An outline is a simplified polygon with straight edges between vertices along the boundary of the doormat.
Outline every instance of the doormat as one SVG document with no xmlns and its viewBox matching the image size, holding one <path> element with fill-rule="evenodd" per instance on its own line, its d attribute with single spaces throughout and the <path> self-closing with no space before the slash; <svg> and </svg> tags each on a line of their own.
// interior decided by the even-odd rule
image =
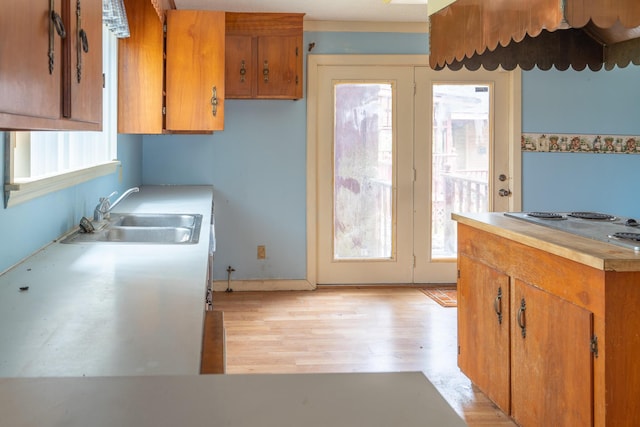
<svg viewBox="0 0 640 427">
<path fill-rule="evenodd" d="M 421 288 L 421 291 L 426 295 L 435 301 L 440 305 L 444 307 L 457 307 L 457 291 L 455 286 L 441 286 L 435 287 Z"/>
</svg>

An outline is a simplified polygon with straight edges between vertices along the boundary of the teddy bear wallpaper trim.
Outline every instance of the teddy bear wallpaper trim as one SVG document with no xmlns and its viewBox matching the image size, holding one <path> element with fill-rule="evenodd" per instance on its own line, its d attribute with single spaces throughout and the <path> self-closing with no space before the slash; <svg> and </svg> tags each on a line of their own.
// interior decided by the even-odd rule
<svg viewBox="0 0 640 427">
<path fill-rule="evenodd" d="M 640 136 L 606 135 L 586 135 L 564 134 L 522 134 L 521 141 L 521 147 L 522 151 L 536 152 L 562 152 L 573 153 L 577 152 L 588 153 L 621 154 L 640 154 Z"/>
</svg>

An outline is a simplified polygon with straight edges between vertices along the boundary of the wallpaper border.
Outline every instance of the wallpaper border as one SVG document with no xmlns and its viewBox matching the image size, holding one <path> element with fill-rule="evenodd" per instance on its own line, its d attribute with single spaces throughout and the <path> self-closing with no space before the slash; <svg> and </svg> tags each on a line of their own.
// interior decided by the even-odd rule
<svg viewBox="0 0 640 427">
<path fill-rule="evenodd" d="M 543 134 L 537 133 L 523 133 L 521 139 L 521 147 L 522 151 L 531 152 L 555 152 L 605 154 L 640 154 L 640 136 L 614 135 L 591 135 L 548 133 Z"/>
</svg>

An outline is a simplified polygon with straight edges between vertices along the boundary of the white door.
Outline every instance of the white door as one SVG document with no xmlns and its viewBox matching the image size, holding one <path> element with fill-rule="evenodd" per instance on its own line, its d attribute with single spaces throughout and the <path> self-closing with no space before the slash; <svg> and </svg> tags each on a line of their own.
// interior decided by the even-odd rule
<svg viewBox="0 0 640 427">
<path fill-rule="evenodd" d="M 412 209 L 413 187 L 413 69 L 409 67 L 341 67 L 323 67 L 319 70 L 318 171 L 317 180 L 318 202 L 318 283 L 384 283 L 411 282 L 413 275 Z"/>
<path fill-rule="evenodd" d="M 509 107 L 511 96 L 510 74 L 505 72 L 432 71 L 428 67 L 408 65 L 322 65 L 310 74 L 309 113 L 315 115 L 310 146 L 310 190 L 318 196 L 312 201 L 310 223 L 315 233 L 310 239 L 310 253 L 315 255 L 316 279 L 317 284 L 432 283 L 453 283 L 456 279 L 456 242 L 455 223 L 449 219 L 452 211 L 511 210 L 514 199 L 509 192 L 515 192 L 513 156 L 513 116 Z"/>
<path fill-rule="evenodd" d="M 415 107 L 415 157 L 416 179 L 414 197 L 415 214 L 414 227 L 414 247 L 416 258 L 413 283 L 455 282 L 457 241 L 456 224 L 451 218 L 451 212 L 471 212 L 508 211 L 512 205 L 514 188 L 511 160 L 512 149 L 510 96 L 510 74 L 506 72 L 472 71 L 434 71 L 426 67 L 415 67 L 416 92 Z"/>
</svg>

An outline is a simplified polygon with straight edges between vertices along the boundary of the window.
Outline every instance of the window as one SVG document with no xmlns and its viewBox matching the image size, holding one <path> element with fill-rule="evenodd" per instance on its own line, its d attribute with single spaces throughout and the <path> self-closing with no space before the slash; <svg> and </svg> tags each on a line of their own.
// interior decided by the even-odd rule
<svg viewBox="0 0 640 427">
<path fill-rule="evenodd" d="M 103 132 L 49 132 L 45 131 L 31 132 L 6 132 L 5 167 L 5 208 L 56 191 L 114 172 L 120 164 L 117 160 L 117 39 L 107 28 L 103 26 L 103 67 L 105 75 L 105 87 L 103 91 Z"/>
</svg>

